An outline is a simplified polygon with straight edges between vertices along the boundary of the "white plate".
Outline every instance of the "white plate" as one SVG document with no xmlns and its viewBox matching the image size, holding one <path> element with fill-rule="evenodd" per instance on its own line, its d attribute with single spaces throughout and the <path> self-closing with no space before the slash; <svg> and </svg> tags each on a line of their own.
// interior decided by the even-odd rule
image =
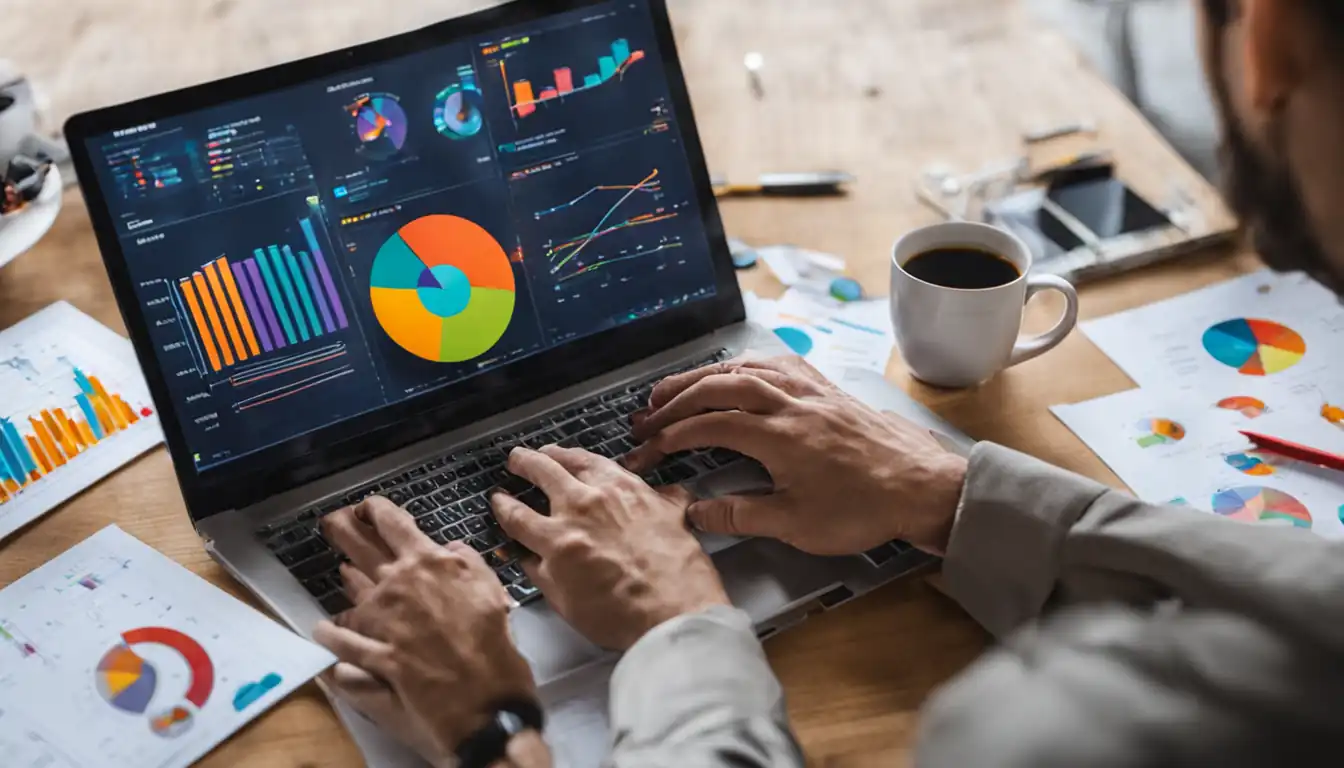
<svg viewBox="0 0 1344 768">
<path fill-rule="evenodd" d="M 38 197 L 18 212 L 0 218 L 0 268 L 34 246 L 52 227 L 61 208 L 63 187 L 60 172 L 56 166 L 52 166 L 45 180 L 43 188 Z"/>
</svg>

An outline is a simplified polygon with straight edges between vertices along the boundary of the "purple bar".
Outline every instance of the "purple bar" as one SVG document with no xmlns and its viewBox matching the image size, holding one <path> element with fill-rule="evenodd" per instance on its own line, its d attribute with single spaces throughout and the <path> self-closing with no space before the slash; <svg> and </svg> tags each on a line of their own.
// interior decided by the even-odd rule
<svg viewBox="0 0 1344 768">
<path fill-rule="evenodd" d="M 328 333 L 334 332 L 336 329 L 333 324 L 331 315 L 328 309 L 327 302 L 320 287 L 310 259 L 306 252 L 300 251 L 299 255 L 308 281 L 311 287 L 325 327 Z"/>
<path fill-rule="evenodd" d="M 273 350 L 269 334 L 264 322 L 257 322 L 265 319 L 257 307 L 252 288 L 243 265 L 237 261 L 230 264 L 236 281 L 240 287 L 247 310 L 262 345 L 267 353 Z"/>
<path fill-rule="evenodd" d="M 320 274 L 338 324 L 343 329 L 348 326 L 347 318 L 326 262 L 315 235 L 310 219 L 305 219 L 300 220 L 301 227 L 309 244 L 316 262 L 317 269 Z"/>
<path fill-rule="evenodd" d="M 264 284 L 254 259 L 248 259 L 244 263 L 252 283 L 258 287 L 257 295 L 258 301 L 262 308 L 267 325 L 274 340 L 276 348 L 282 348 L 286 346 L 285 338 L 282 334 L 274 309 L 267 291 L 260 289 Z"/>
</svg>

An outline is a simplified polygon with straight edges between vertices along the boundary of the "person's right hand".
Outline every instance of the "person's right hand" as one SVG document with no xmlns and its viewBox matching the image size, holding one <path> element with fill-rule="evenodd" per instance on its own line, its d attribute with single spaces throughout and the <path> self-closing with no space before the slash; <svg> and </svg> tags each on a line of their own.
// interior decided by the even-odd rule
<svg viewBox="0 0 1344 768">
<path fill-rule="evenodd" d="M 547 446 L 538 451 L 516 448 L 510 453 L 508 469 L 541 489 L 547 496 L 551 515 L 546 518 L 519 500 L 500 491 L 491 498 L 496 518 L 509 536 L 532 552 L 520 561 L 535 585 L 540 587 L 550 606 L 586 637 L 602 647 L 625 651 L 653 628 L 672 618 L 729 602 L 713 564 L 685 523 L 685 509 L 692 496 L 677 485 L 656 490 L 611 460 L 581 450 Z"/>
<path fill-rule="evenodd" d="M 945 450 L 927 430 L 893 414 L 881 414 L 840 390 L 799 357 L 758 360 L 733 360 L 671 377 L 652 390 L 649 411 L 635 417 L 635 436 L 646 442 L 626 456 L 626 465 L 637 474 L 649 470 L 669 454 L 702 447 L 724 447 L 760 461 L 774 480 L 775 492 L 757 496 L 732 496 L 696 502 L 687 511 L 693 525 L 708 532 L 774 537 L 809 553 L 830 555 L 859 553 L 896 538 L 939 554 L 946 550 L 967 467 L 967 460 Z"/>
</svg>

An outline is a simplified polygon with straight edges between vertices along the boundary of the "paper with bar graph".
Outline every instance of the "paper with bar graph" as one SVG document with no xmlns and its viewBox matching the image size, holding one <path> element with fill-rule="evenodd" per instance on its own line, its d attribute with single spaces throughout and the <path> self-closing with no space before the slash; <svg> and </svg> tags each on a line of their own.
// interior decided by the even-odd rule
<svg viewBox="0 0 1344 768">
<path fill-rule="evenodd" d="M 164 439 L 130 342 L 67 303 L 58 302 L 0 333 L 0 441 L 0 540 L 59 505 L 154 446 Z"/>
</svg>

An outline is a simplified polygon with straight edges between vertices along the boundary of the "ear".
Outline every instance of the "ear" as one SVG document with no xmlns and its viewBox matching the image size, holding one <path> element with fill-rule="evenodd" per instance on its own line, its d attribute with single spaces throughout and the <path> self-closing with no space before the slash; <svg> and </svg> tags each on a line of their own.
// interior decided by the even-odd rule
<svg viewBox="0 0 1344 768">
<path fill-rule="evenodd" d="M 1271 112 L 1281 107 L 1298 84 L 1305 69 L 1303 59 L 1308 38 L 1302 34 L 1303 13 L 1300 0 L 1242 0 L 1246 51 L 1246 85 L 1252 106 L 1258 111 Z"/>
</svg>

